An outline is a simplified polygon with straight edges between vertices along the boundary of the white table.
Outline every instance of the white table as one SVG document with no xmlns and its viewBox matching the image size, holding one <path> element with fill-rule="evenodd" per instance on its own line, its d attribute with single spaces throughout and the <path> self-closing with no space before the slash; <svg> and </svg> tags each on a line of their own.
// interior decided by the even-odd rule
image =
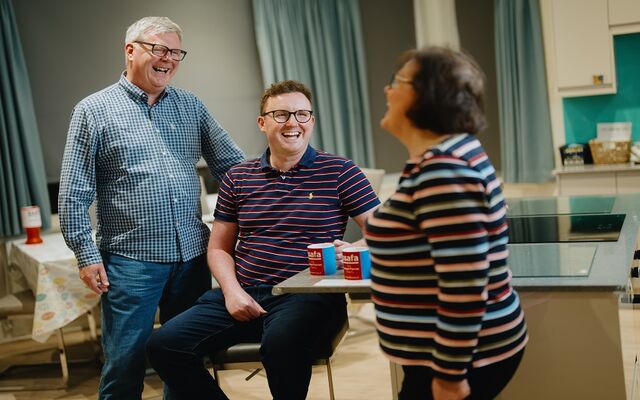
<svg viewBox="0 0 640 400">
<path fill-rule="evenodd" d="M 9 248 L 9 264 L 18 267 L 26 279 L 28 285 L 34 294 L 36 299 L 32 335 L 33 339 L 39 342 L 44 342 L 58 329 L 68 324 L 80 316 L 88 312 L 97 305 L 100 299 L 99 295 L 84 286 L 78 274 L 77 262 L 73 253 L 66 245 L 60 232 L 42 235 L 43 243 L 30 245 L 24 244 L 24 239 L 12 241 Z"/>
</svg>

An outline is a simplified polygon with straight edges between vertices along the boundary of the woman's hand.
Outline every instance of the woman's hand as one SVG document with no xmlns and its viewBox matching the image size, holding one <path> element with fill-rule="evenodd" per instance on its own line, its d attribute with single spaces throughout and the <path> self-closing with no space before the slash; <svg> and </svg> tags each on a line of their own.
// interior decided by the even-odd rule
<svg viewBox="0 0 640 400">
<path fill-rule="evenodd" d="M 471 391 L 467 380 L 457 381 L 449 381 L 437 378 L 433 378 L 432 383 L 433 400 L 459 400 L 464 399 L 470 395 Z"/>
</svg>

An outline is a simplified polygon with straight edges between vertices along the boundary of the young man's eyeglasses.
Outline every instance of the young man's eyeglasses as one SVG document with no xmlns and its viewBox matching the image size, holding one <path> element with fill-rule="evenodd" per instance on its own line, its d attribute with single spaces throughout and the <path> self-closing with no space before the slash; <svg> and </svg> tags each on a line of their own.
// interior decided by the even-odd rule
<svg viewBox="0 0 640 400">
<path fill-rule="evenodd" d="M 397 87 L 399 83 L 405 83 L 413 85 L 413 81 L 411 79 L 405 78 L 394 73 L 391 77 L 391 78 L 388 84 L 391 88 L 395 88 Z"/>
<path fill-rule="evenodd" d="M 187 53 L 186 51 L 179 49 L 171 49 L 166 46 L 159 44 L 150 43 L 142 41 L 133 41 L 136 43 L 148 46 L 151 46 L 151 53 L 156 56 L 162 58 L 168 53 L 170 53 L 170 58 L 176 61 L 182 61 L 185 57 Z"/>
<path fill-rule="evenodd" d="M 313 111 L 309 110 L 299 110 L 291 112 L 286 110 L 274 110 L 263 113 L 262 116 L 267 116 L 265 115 L 271 114 L 274 120 L 279 123 L 286 123 L 290 118 L 293 114 L 295 118 L 299 123 L 304 123 L 308 122 L 311 118 Z"/>
</svg>

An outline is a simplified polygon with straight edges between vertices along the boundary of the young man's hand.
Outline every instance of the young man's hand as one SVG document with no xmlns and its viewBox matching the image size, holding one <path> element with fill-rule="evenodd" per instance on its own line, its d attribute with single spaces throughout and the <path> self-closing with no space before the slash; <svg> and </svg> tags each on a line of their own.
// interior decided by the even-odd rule
<svg viewBox="0 0 640 400">
<path fill-rule="evenodd" d="M 332 241 L 335 248 L 336 260 L 336 265 L 337 269 L 342 269 L 343 267 L 343 249 L 344 249 L 351 246 L 352 244 L 351 243 L 336 239 L 336 240 Z"/>
<path fill-rule="evenodd" d="M 228 311 L 233 318 L 239 321 L 243 321 L 244 322 L 252 320 L 266 313 L 266 311 L 251 297 L 243 290 L 241 289 L 228 296 L 225 292 L 225 305 Z"/>
</svg>

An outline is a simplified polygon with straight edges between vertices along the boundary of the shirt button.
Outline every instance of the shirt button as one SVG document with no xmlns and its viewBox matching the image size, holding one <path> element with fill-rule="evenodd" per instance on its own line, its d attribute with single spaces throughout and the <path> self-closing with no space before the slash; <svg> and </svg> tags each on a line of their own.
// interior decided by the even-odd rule
<svg viewBox="0 0 640 400">
<path fill-rule="evenodd" d="M 163 150 L 162 155 L 166 156 L 168 154 L 166 153 L 168 152 L 164 151 Z"/>
<path fill-rule="evenodd" d="M 160 133 L 160 130 L 158 129 L 156 129 L 156 133 Z"/>
<path fill-rule="evenodd" d="M 176 203 L 178 202 L 178 199 L 177 198 L 173 198 L 173 202 Z"/>
<path fill-rule="evenodd" d="M 173 174 L 169 174 L 169 177 L 172 178 L 175 176 Z"/>
<path fill-rule="evenodd" d="M 281 178 L 283 180 L 287 179 L 286 178 L 286 176 L 282 175 Z"/>
</svg>

